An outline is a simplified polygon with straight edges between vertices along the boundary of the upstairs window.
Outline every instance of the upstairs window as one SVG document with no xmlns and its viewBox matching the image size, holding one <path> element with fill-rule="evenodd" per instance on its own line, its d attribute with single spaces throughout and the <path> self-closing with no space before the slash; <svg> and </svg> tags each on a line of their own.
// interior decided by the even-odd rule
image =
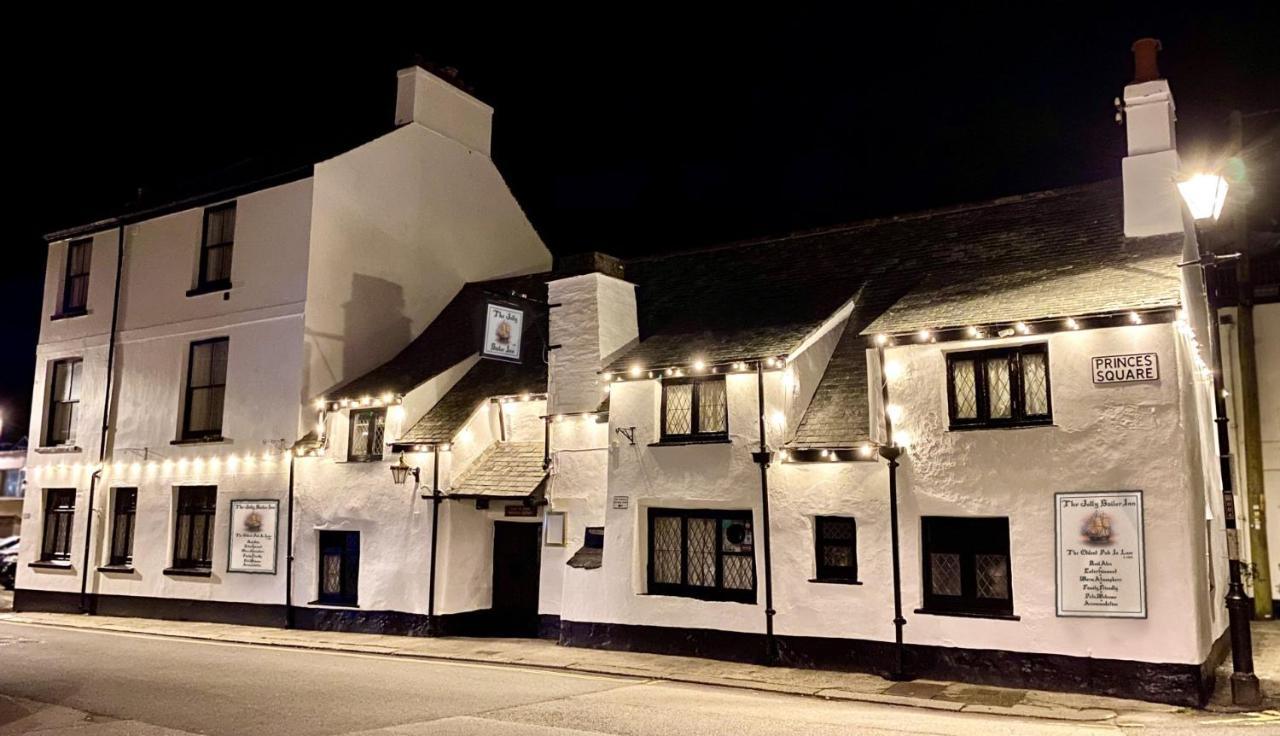
<svg viewBox="0 0 1280 736">
<path fill-rule="evenodd" d="M 949 417 L 951 429 L 1044 425 L 1052 422 L 1047 346 L 1042 343 L 1008 348 L 952 353 L 947 355 Z"/>
<path fill-rule="evenodd" d="M 231 269 L 235 230 L 236 214 L 236 202 L 232 202 L 205 209 L 199 276 L 196 290 L 212 290 L 229 288 L 231 284 Z"/>
<path fill-rule="evenodd" d="M 210 571 L 212 566 L 217 491 L 215 486 L 189 486 L 178 488 L 178 503 L 175 522 L 173 568 L 181 570 Z"/>
<path fill-rule="evenodd" d="M 856 520 L 850 517 L 820 516 L 815 518 L 815 539 L 816 581 L 827 582 L 853 583 L 858 581 L 856 534 Z"/>
<path fill-rule="evenodd" d="M 80 358 L 57 360 L 52 366 L 46 425 L 45 446 L 74 445 L 75 441 L 81 388 L 82 362 Z"/>
<path fill-rule="evenodd" d="M 71 316 L 85 313 L 87 309 L 87 301 L 91 254 L 93 241 L 90 237 L 70 242 L 68 246 L 66 267 L 60 316 Z"/>
<path fill-rule="evenodd" d="M 320 573 L 318 603 L 334 605 L 357 606 L 358 594 L 359 560 L 359 532 L 339 531 L 320 531 L 319 535 L 320 557 Z"/>
<path fill-rule="evenodd" d="M 210 339 L 190 344 L 182 440 L 214 439 L 221 436 L 229 343 L 229 338 Z"/>
<path fill-rule="evenodd" d="M 726 384 L 723 376 L 712 377 L 672 378 L 663 380 L 661 437 L 663 441 L 714 441 L 727 439 L 727 407 Z"/>
<path fill-rule="evenodd" d="M 1013 615 L 1008 518 L 921 517 L 922 530 L 924 613 L 948 613 L 964 615 L 988 616 Z"/>
<path fill-rule="evenodd" d="M 48 562 L 70 562 L 70 556 L 76 491 L 72 489 L 46 489 L 40 560 Z"/>
<path fill-rule="evenodd" d="M 348 461 L 369 461 L 382 459 L 385 425 L 385 409 L 372 409 L 370 410 L 353 410 L 351 413 Z"/>
<path fill-rule="evenodd" d="M 137 488 L 116 488 L 114 494 L 109 564 L 113 566 L 127 566 L 132 564 L 132 555 L 137 498 Z"/>
<path fill-rule="evenodd" d="M 649 593 L 752 603 L 756 601 L 755 559 L 751 511 L 649 509 L 649 564 L 648 589 Z"/>
</svg>

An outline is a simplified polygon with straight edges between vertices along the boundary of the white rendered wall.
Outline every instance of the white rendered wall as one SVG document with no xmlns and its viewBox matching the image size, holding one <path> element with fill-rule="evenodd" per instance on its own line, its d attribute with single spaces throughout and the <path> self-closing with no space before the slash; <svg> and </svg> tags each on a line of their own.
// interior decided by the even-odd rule
<svg viewBox="0 0 1280 736">
<path fill-rule="evenodd" d="M 306 290 L 306 373 L 303 388 L 308 397 L 317 395 L 388 360 L 420 333 L 466 282 L 541 271 L 550 267 L 550 256 L 489 157 L 417 123 L 412 123 L 316 166 L 311 238 L 312 250 Z"/>
<path fill-rule="evenodd" d="M 1189 440 L 1183 427 L 1184 394 L 1173 326 L 1162 324 L 1052 334 L 1049 339 L 1055 425 L 1026 429 L 953 432 L 947 429 L 944 351 L 1013 341 L 907 346 L 887 351 L 904 369 L 890 386 L 891 401 L 904 407 L 902 425 L 915 439 L 900 471 L 903 592 L 909 643 L 1186 663 L 1202 662 L 1215 632 L 1209 619 L 1213 607 L 1205 579 L 1204 494 L 1187 482 Z M 646 509 L 651 506 L 752 509 L 759 525 L 759 471 L 750 459 L 755 425 L 755 376 L 728 376 L 732 444 L 701 447 L 648 447 L 657 437 L 658 381 L 629 382 L 613 386 L 610 426 L 637 425 L 636 444 L 610 450 L 609 496 L 629 495 L 628 510 L 608 508 L 603 575 L 590 575 L 590 586 L 566 575 L 562 619 L 764 632 L 763 589 L 756 605 L 645 595 Z M 784 634 L 891 640 L 892 612 L 886 469 L 880 463 L 775 465 L 770 474 L 777 631 Z M 1057 491 L 1143 489 L 1148 580 L 1148 619 L 1059 619 L 1055 614 L 1053 495 Z M 1008 516 L 1010 524 L 1014 610 L 1019 622 L 912 614 L 920 604 L 919 519 L 921 515 Z M 830 512 L 856 516 L 861 587 L 807 583 L 814 575 L 812 517 Z M 1090 356 L 1146 351 L 1160 354 L 1161 381 L 1094 387 L 1089 374 Z M 780 401 L 780 375 L 768 373 L 767 402 Z M 761 534 L 756 532 L 758 590 L 763 584 Z"/>
</svg>

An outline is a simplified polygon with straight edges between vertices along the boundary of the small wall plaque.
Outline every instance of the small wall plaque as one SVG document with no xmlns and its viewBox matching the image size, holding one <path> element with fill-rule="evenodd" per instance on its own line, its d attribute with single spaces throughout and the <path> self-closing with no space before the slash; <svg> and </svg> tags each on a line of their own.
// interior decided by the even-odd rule
<svg viewBox="0 0 1280 736">
<path fill-rule="evenodd" d="M 1158 355 L 1153 352 L 1135 354 L 1104 356 L 1096 356 L 1092 358 L 1092 382 L 1096 385 L 1159 380 Z"/>
<path fill-rule="evenodd" d="M 629 508 L 629 496 L 623 495 L 618 495 L 612 497 L 612 508 L 616 510 L 624 510 Z"/>
<path fill-rule="evenodd" d="M 532 506 L 528 506 L 521 504 L 509 504 L 504 507 L 504 517 L 535 517 L 537 514 L 537 509 Z"/>
</svg>

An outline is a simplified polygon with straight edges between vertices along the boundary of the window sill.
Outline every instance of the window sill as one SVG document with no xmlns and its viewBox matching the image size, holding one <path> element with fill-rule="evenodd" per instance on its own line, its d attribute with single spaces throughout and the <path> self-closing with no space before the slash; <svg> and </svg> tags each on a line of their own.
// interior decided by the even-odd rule
<svg viewBox="0 0 1280 736">
<path fill-rule="evenodd" d="M 35 561 L 28 563 L 28 568 L 56 570 L 64 570 L 68 571 L 72 570 L 72 564 L 68 561 L 43 561 Z"/>
<path fill-rule="evenodd" d="M 136 572 L 135 568 L 131 565 L 105 565 L 97 568 L 98 572 L 105 573 L 132 573 Z"/>
<path fill-rule="evenodd" d="M 60 445 L 56 446 L 43 446 L 34 448 L 34 452 L 38 454 L 61 454 L 78 453 L 83 451 L 81 447 L 73 445 Z"/>
<path fill-rule="evenodd" d="M 662 591 L 651 591 L 637 594 L 646 597 L 662 597 L 686 600 L 694 600 L 713 603 L 730 603 L 757 606 L 759 601 L 755 598 L 750 599 L 712 594 L 690 594 Z"/>
<path fill-rule="evenodd" d="M 947 611 L 920 608 L 913 610 L 916 614 L 966 618 L 999 620 L 1012 621 L 1021 621 L 1020 616 L 995 612 L 973 612 Z"/>
<path fill-rule="evenodd" d="M 313 606 L 332 607 L 341 608 L 358 609 L 359 605 L 356 603 L 346 603 L 326 601 L 315 600 L 310 602 L 306 605 Z"/>
<path fill-rule="evenodd" d="M 351 463 L 369 463 L 382 462 L 384 458 L 381 456 L 371 456 L 367 457 L 348 457 L 342 462 Z"/>
<path fill-rule="evenodd" d="M 850 579 L 830 578 L 814 578 L 807 581 L 811 583 L 826 584 L 849 585 L 861 585 L 864 584 L 860 581 Z"/>
<path fill-rule="evenodd" d="M 704 439 L 698 438 L 678 438 L 664 439 L 657 442 L 650 443 L 648 447 L 666 447 L 700 445 L 731 444 L 730 438 L 719 436 L 721 437 L 708 438 Z"/>
<path fill-rule="evenodd" d="M 163 570 L 163 574 L 167 575 L 185 577 L 192 577 L 209 578 L 213 575 L 211 569 L 201 568 L 175 568 L 171 567 Z"/>
<path fill-rule="evenodd" d="M 948 431 L 958 431 L 962 432 L 986 430 L 1011 430 L 1037 428 L 1055 428 L 1059 426 L 1055 423 L 1051 422 L 1026 422 L 1028 423 L 1006 424 L 959 425 L 952 425 L 948 427 Z"/>
<path fill-rule="evenodd" d="M 231 444 L 232 440 L 222 436 L 210 436 L 212 437 L 198 438 L 178 439 L 170 441 L 170 445 L 177 446 L 205 445 L 226 444 Z"/>
<path fill-rule="evenodd" d="M 230 291 L 232 286 L 229 280 L 227 281 L 217 281 L 199 285 L 187 291 L 185 296 L 191 297 L 221 292 Z"/>
<path fill-rule="evenodd" d="M 88 315 L 88 309 L 81 309 L 79 310 L 55 313 L 49 317 L 50 321 L 56 321 L 84 316 Z"/>
</svg>

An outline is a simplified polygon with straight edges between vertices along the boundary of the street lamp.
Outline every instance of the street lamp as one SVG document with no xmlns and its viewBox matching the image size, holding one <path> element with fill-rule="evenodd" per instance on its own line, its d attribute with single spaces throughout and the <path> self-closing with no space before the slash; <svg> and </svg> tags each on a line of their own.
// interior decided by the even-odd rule
<svg viewBox="0 0 1280 736">
<path fill-rule="evenodd" d="M 1208 348 L 1214 395 L 1214 419 L 1218 449 L 1229 567 L 1229 578 L 1225 602 L 1228 610 L 1233 666 L 1231 685 L 1233 703 L 1237 705 L 1255 705 L 1261 702 L 1262 693 L 1254 668 L 1250 622 L 1250 602 L 1244 592 L 1234 491 L 1225 384 L 1223 373 L 1219 310 L 1217 301 L 1218 273 L 1222 263 L 1238 261 L 1240 253 L 1218 254 L 1201 250 L 1193 228 L 1188 234 L 1196 245 L 1196 259 L 1178 264 L 1182 267 L 1197 267 L 1201 269 L 1205 303 L 1208 311 Z M 1221 211 L 1227 189 L 1227 182 L 1216 174 L 1199 174 L 1179 184 L 1178 188 L 1195 220 L 1217 218 Z"/>
</svg>

